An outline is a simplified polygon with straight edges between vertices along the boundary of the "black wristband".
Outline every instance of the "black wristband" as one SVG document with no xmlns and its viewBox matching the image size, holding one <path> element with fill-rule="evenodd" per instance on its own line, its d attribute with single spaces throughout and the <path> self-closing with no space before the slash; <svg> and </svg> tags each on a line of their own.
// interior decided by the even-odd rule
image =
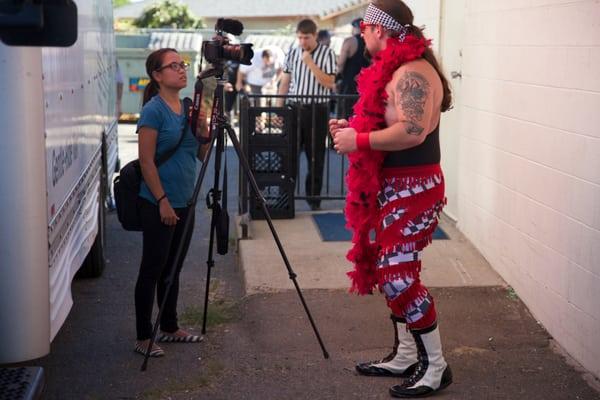
<svg viewBox="0 0 600 400">
<path fill-rule="evenodd" d="M 157 200 L 157 204 L 161 204 L 160 203 L 163 199 L 167 198 L 166 192 L 165 194 L 164 194 L 158 199 Z"/>
</svg>

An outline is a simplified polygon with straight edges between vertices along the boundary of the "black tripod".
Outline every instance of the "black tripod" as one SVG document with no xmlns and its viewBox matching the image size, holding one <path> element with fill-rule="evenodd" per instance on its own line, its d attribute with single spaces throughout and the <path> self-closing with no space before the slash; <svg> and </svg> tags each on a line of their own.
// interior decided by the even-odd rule
<svg viewBox="0 0 600 400">
<path fill-rule="evenodd" d="M 216 76 L 217 84 L 214 95 L 211 117 L 211 139 L 209 148 L 201 168 L 189 206 L 195 207 L 213 150 L 216 142 L 216 150 L 214 169 L 214 187 L 209 193 L 212 198 L 211 206 L 212 210 L 206 284 L 202 334 L 206 333 L 207 312 L 209 293 L 211 270 L 214 266 L 213 251 L 214 246 L 217 220 L 217 208 L 221 193 L 219 189 L 221 162 L 221 156 L 225 149 L 225 139 L 224 135 L 226 131 L 231 141 L 254 194 L 257 198 L 289 275 L 294 285 L 323 353 L 324 358 L 328 360 L 329 356 L 296 279 L 296 274 L 293 270 L 273 224 L 272 220 L 255 178 L 252 173 L 249 163 L 242 151 L 240 143 L 234 131 L 223 112 L 223 93 L 225 81 L 223 77 L 223 65 L 217 65 L 213 68 L 200 73 L 197 79 L 195 101 L 201 92 L 202 80 Z M 167 289 L 160 306 L 151 337 L 141 368 L 142 372 L 146 370 L 150 352 L 155 341 L 161 316 L 176 273 L 176 268 L 173 268 L 167 281 Z M 188 213 L 184 222 L 184 236 L 191 228 L 192 212 Z M 180 241 L 173 263 L 177 265 L 183 251 L 184 241 Z M 200 102 L 196 101 L 194 106 L 195 111 L 192 115 L 193 126 L 195 126 L 196 117 Z"/>
</svg>

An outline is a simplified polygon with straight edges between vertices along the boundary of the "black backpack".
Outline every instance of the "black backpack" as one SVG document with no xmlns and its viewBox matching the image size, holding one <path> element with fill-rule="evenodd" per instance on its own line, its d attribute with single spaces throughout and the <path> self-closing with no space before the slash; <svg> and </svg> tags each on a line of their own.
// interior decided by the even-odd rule
<svg viewBox="0 0 600 400">
<path fill-rule="evenodd" d="M 120 170 L 119 175 L 113 180 L 113 188 L 118 218 L 123 228 L 129 231 L 142 231 L 141 219 L 139 209 L 139 192 L 142 179 L 142 173 L 139 158 L 128 163 Z M 188 105 L 184 100 L 184 110 L 186 117 L 184 120 L 180 138 L 176 146 L 168 152 L 159 157 L 155 162 L 157 168 L 165 162 L 177 151 L 183 140 L 188 121 L 187 116 Z"/>
</svg>

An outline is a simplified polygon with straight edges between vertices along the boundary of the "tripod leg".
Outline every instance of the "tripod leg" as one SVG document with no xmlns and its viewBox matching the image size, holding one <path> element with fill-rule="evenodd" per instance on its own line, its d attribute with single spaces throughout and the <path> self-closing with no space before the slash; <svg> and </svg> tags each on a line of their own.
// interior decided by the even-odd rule
<svg viewBox="0 0 600 400">
<path fill-rule="evenodd" d="M 208 309 L 209 293 L 210 287 L 211 271 L 214 264 L 214 260 L 210 259 L 211 260 L 207 260 L 207 270 L 206 285 L 204 303 L 203 313 L 202 334 L 206 334 L 207 314 Z M 212 231 L 215 228 L 211 228 Z M 213 234 L 211 232 L 211 237 Z"/>
<path fill-rule="evenodd" d="M 210 284 L 211 271 L 214 266 L 214 261 L 213 254 L 217 220 L 216 219 L 216 207 L 213 206 L 211 218 L 210 233 L 209 248 L 207 262 L 207 272 L 204 305 L 202 329 L 202 334 L 206 333 L 207 316 Z M 217 134 L 217 142 L 214 169 L 214 182 L 212 192 L 213 200 L 213 204 L 216 204 L 220 196 L 218 195 L 221 164 L 221 155 L 224 150 L 224 138 L 221 129 Z"/>
<path fill-rule="evenodd" d="M 142 362 L 141 371 L 146 371 L 149 358 L 150 352 L 156 340 L 156 336 L 158 331 L 159 322 L 169 293 L 176 273 L 176 268 L 172 268 L 171 272 L 168 279 L 165 294 L 159 308 L 157 317 L 153 327 L 152 335 L 145 354 L 143 364 Z M 189 207 L 195 207 L 202 183 L 204 179 L 214 145 L 216 140 L 216 136 L 213 136 L 213 140 L 203 163 L 201 170 L 197 179 L 196 184 L 192 198 L 189 203 Z M 184 241 L 181 241 L 178 246 L 176 254 L 173 260 L 174 265 L 178 265 L 180 259 L 183 252 Z M 186 234 L 191 227 L 192 213 L 188 212 L 184 222 L 183 236 L 184 238 Z"/>
<path fill-rule="evenodd" d="M 288 271 L 289 277 L 293 283 L 313 329 L 317 339 L 323 352 L 324 358 L 328 359 L 329 355 L 325 347 L 315 323 L 298 284 L 296 279 L 296 275 L 291 266 L 274 226 L 269 212 L 264 199 L 260 193 L 260 190 L 251 170 L 249 163 L 243 153 L 239 142 L 233 129 L 228 123 L 224 123 L 224 129 L 226 129 L 236 152 L 242 167 L 252 187 L 254 194 L 258 199 L 262 210 L 285 265 Z"/>
</svg>

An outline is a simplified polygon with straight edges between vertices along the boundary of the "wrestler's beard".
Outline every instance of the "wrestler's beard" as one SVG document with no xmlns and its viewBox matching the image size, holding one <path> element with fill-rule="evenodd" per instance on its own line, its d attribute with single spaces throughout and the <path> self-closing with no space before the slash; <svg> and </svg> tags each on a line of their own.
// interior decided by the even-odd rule
<svg viewBox="0 0 600 400">
<path fill-rule="evenodd" d="M 372 57 L 367 48 L 365 47 L 363 51 L 363 54 L 369 63 L 372 61 Z"/>
</svg>

